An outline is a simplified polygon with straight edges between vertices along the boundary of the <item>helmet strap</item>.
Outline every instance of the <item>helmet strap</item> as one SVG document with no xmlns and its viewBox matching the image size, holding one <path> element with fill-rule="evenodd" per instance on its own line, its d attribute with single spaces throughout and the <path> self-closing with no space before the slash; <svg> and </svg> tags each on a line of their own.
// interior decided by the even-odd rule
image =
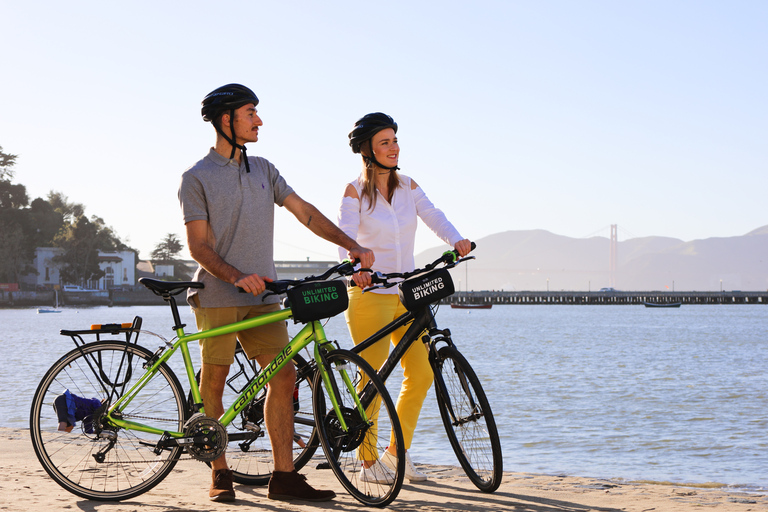
<svg viewBox="0 0 768 512">
<path fill-rule="evenodd" d="M 232 136 L 232 138 L 225 134 L 216 123 L 213 123 L 216 130 L 232 147 L 230 159 L 234 159 L 237 148 L 241 150 L 242 159 L 244 159 L 247 173 L 250 173 L 250 170 L 245 145 L 238 145 L 234 139 L 235 135 L 234 124 L 234 108 L 230 112 L 230 129 Z"/>
<path fill-rule="evenodd" d="M 370 157 L 363 155 L 364 160 L 368 162 L 371 161 L 380 168 L 385 169 L 389 171 L 396 170 L 401 170 L 397 165 L 390 167 L 385 166 L 376 160 L 375 155 L 373 151 L 372 144 L 372 139 L 369 139 L 368 142 L 369 146 L 369 150 L 371 155 Z"/>
</svg>

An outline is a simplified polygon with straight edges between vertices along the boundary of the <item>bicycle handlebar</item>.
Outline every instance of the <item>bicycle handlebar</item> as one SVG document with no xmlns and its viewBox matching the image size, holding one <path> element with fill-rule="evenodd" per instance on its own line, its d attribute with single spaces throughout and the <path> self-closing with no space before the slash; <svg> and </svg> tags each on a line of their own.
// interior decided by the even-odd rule
<svg viewBox="0 0 768 512">
<path fill-rule="evenodd" d="M 431 271 L 441 263 L 448 269 L 452 268 L 461 263 L 475 258 L 471 256 L 460 258 L 458 252 L 454 249 L 445 252 L 437 259 L 431 263 L 410 272 L 398 273 L 387 273 L 375 272 L 370 269 L 360 269 L 356 271 L 354 267 L 357 261 L 344 260 L 339 264 L 332 267 L 319 276 L 309 276 L 301 279 L 291 280 L 285 279 L 265 282 L 266 289 L 269 293 L 264 296 L 284 294 L 291 288 L 310 282 L 327 280 L 335 274 L 342 276 L 349 276 L 358 271 L 367 271 L 371 272 L 372 281 L 376 286 L 367 287 L 364 291 L 382 288 L 390 288 L 411 277 Z M 471 242 L 471 251 L 475 250 L 476 246 L 475 242 Z M 238 287 L 239 293 L 248 293 L 242 288 Z"/>
<path fill-rule="evenodd" d="M 265 297 L 271 295 L 278 295 L 286 293 L 287 290 L 305 283 L 317 281 L 323 281 L 328 279 L 335 274 L 342 276 L 350 275 L 355 272 L 354 267 L 356 261 L 344 260 L 339 264 L 332 267 L 322 274 L 318 276 L 310 276 L 300 279 L 292 280 L 288 279 L 269 281 L 265 281 L 266 290 L 270 293 L 265 293 Z M 248 293 L 242 287 L 237 287 L 240 293 Z"/>
<path fill-rule="evenodd" d="M 363 291 L 368 291 L 383 288 L 389 288 L 394 286 L 409 278 L 431 271 L 440 264 L 443 263 L 446 269 L 450 269 L 462 262 L 476 258 L 473 256 L 468 256 L 461 258 L 456 250 L 450 250 L 445 252 L 437 259 L 431 263 L 426 265 L 422 268 L 418 268 L 410 272 L 400 273 L 390 273 L 372 272 L 371 275 L 372 282 L 377 286 L 370 286 Z M 476 248 L 475 242 L 471 242 L 471 252 Z"/>
</svg>

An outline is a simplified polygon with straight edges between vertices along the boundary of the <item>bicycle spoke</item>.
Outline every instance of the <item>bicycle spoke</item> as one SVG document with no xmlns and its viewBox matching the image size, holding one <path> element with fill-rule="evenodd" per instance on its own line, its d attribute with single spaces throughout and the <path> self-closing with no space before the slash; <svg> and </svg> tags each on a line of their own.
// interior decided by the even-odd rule
<svg viewBox="0 0 768 512">
<path fill-rule="evenodd" d="M 320 373 L 315 379 L 315 395 L 314 404 L 317 429 L 327 460 L 342 485 L 359 501 L 367 505 L 385 506 L 395 499 L 402 485 L 404 474 L 404 453 L 401 428 L 393 403 L 382 381 L 361 357 L 345 350 L 338 350 L 328 354 L 327 359 L 332 386 L 330 392 L 323 387 Z M 362 472 L 363 461 L 376 461 L 391 444 L 398 448 L 398 467 L 390 481 L 373 481 Z M 366 408 L 364 416 L 357 406 L 357 393 L 370 381 L 377 394 L 373 403 Z M 329 393 L 333 393 L 341 413 L 341 417 L 336 415 Z"/>
<path fill-rule="evenodd" d="M 460 464 L 474 484 L 480 489 L 486 492 L 492 492 L 501 484 L 502 460 L 500 443 L 494 419 L 486 397 L 478 379 L 467 362 L 454 347 L 442 347 L 438 353 L 438 366 L 440 370 L 437 393 L 441 415 L 445 428 Z"/>
<path fill-rule="evenodd" d="M 180 448 L 153 453 L 160 436 L 116 428 L 103 424 L 99 417 L 127 382 L 133 384 L 144 372 L 142 364 L 153 355 L 142 347 L 115 341 L 102 341 L 85 345 L 72 351 L 57 362 L 45 375 L 33 399 L 30 421 L 30 430 L 37 457 L 51 477 L 70 492 L 89 499 L 108 500 L 122 500 L 141 494 L 161 481 L 173 467 L 181 452 Z M 184 416 L 184 395 L 176 378 L 168 366 L 163 366 L 142 391 L 140 398 L 133 401 L 124 412 L 124 418 L 152 418 L 140 421 L 168 430 L 182 430 Z M 76 402 L 74 421 L 69 432 L 60 430 L 62 416 L 68 423 L 67 399 Z M 126 359 L 126 350 L 131 357 Z"/>
</svg>

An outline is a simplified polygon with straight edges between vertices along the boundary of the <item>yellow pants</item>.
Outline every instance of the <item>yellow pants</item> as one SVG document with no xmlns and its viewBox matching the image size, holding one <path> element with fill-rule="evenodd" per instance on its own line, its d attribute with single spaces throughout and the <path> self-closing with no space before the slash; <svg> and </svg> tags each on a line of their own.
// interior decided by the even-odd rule
<svg viewBox="0 0 768 512">
<path fill-rule="evenodd" d="M 406 450 L 410 448 L 417 422 L 424 400 L 433 381 L 433 373 L 428 361 L 427 349 L 421 341 L 417 339 L 400 360 L 404 375 L 396 407 L 397 413 L 401 424 Z M 354 343 L 358 344 L 398 317 L 406 312 L 397 294 L 362 293 L 358 287 L 348 289 L 350 303 L 345 315 L 349 331 Z M 377 371 L 388 357 L 391 342 L 397 346 L 408 327 L 403 326 L 391 334 L 390 339 L 384 338 L 362 352 L 362 357 Z M 359 450 L 358 457 L 362 460 L 376 460 L 380 455 L 363 450 Z M 372 415 L 374 421 L 378 414 L 377 407 Z M 390 445 L 394 445 L 394 439 L 390 439 Z M 377 435 L 374 428 L 371 435 Z M 367 441 L 364 446 L 370 446 Z"/>
</svg>

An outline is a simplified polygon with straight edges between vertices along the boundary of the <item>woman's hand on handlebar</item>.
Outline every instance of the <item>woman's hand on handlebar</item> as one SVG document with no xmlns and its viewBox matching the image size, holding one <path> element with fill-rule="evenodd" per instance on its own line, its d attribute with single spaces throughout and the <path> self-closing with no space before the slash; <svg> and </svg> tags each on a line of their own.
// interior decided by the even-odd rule
<svg viewBox="0 0 768 512">
<path fill-rule="evenodd" d="M 265 276 L 260 276 L 257 274 L 244 274 L 233 284 L 236 286 L 243 289 L 246 293 L 250 293 L 257 297 L 266 290 L 266 282 L 270 282 L 273 280 Z"/>
<path fill-rule="evenodd" d="M 362 289 L 369 287 L 372 283 L 371 274 L 365 270 L 361 272 L 357 272 L 353 274 L 352 278 L 356 285 Z"/>
<path fill-rule="evenodd" d="M 460 241 L 455 244 L 454 248 L 461 258 L 467 256 L 471 252 L 472 248 L 472 243 L 467 239 L 465 239 Z"/>
</svg>

